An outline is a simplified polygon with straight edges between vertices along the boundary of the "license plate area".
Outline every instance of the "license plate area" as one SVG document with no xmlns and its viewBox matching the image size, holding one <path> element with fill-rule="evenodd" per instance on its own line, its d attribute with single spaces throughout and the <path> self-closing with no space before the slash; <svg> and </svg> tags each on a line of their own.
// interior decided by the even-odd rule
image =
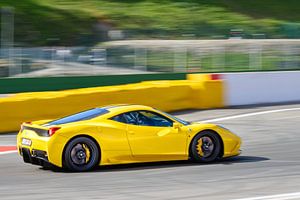
<svg viewBox="0 0 300 200">
<path fill-rule="evenodd" d="M 31 140 L 26 138 L 22 138 L 22 140 L 21 144 L 27 146 L 31 146 L 32 142 Z"/>
</svg>

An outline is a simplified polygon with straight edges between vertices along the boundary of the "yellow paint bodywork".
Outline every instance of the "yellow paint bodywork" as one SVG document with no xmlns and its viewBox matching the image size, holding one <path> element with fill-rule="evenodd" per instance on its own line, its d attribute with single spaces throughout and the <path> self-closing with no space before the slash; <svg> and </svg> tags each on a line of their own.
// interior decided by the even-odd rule
<svg viewBox="0 0 300 200">
<path fill-rule="evenodd" d="M 214 124 L 209 124 L 193 123 L 189 125 L 184 125 L 161 112 L 148 106 L 132 105 L 122 105 L 109 108 L 109 112 L 101 116 L 88 120 L 59 125 L 60 129 L 50 137 L 42 137 L 38 135 L 33 131 L 28 130 L 20 131 L 17 137 L 17 144 L 18 148 L 28 148 L 31 150 L 41 150 L 47 152 L 49 162 L 57 166 L 62 167 L 63 153 L 65 147 L 68 142 L 75 137 L 82 136 L 90 137 L 99 145 L 101 153 L 101 157 L 99 165 L 106 165 L 126 163 L 161 161 L 174 160 L 187 160 L 189 157 L 189 147 L 192 140 L 200 131 L 209 130 L 216 132 L 222 139 L 224 149 L 223 153 L 223 157 L 233 156 L 238 155 L 241 143 L 241 139 L 230 131 Z M 136 110 L 146 110 L 156 112 L 170 119 L 176 123 L 179 127 L 163 127 L 141 126 L 126 124 L 111 120 L 111 118 L 119 114 Z M 21 145 L 22 138 L 32 139 L 32 144 L 30 147 Z M 42 129 L 48 129 L 41 125 L 43 121 L 37 121 L 28 126 L 34 127 Z"/>
</svg>

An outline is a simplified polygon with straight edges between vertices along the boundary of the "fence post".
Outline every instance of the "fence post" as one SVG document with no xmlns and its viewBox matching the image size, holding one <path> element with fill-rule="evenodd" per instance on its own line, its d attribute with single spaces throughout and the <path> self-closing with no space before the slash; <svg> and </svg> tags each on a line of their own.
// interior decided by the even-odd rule
<svg viewBox="0 0 300 200">
<path fill-rule="evenodd" d="M 250 44 L 249 51 L 249 69 L 260 70 L 262 70 L 262 46 L 261 44 L 257 44 L 257 45 L 252 44 L 251 46 Z"/>
<path fill-rule="evenodd" d="M 147 71 L 147 49 L 145 48 L 137 48 L 136 46 L 135 50 L 134 61 L 134 68 L 138 70 Z"/>
<path fill-rule="evenodd" d="M 174 55 L 173 70 L 175 72 L 186 72 L 188 67 L 188 55 L 187 48 L 183 47 L 182 48 L 178 47 L 175 47 L 174 51 Z"/>
<path fill-rule="evenodd" d="M 212 53 L 213 51 L 212 58 L 213 69 L 216 69 L 218 71 L 224 71 L 225 67 L 225 47 L 219 46 L 220 47 L 216 47 L 212 48 Z"/>
</svg>

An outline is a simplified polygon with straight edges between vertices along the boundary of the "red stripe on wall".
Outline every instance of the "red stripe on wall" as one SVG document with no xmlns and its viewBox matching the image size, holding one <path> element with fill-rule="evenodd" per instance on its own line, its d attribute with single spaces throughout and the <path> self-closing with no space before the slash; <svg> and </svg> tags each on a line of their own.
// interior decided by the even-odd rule
<svg viewBox="0 0 300 200">
<path fill-rule="evenodd" d="M 211 74 L 211 80 L 221 80 L 222 78 L 222 74 Z"/>
</svg>

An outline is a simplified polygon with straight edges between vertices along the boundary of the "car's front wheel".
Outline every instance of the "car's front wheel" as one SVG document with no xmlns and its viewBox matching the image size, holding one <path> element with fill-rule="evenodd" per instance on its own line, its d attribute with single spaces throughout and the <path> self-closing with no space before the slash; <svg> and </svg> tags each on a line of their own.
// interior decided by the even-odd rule
<svg viewBox="0 0 300 200">
<path fill-rule="evenodd" d="M 190 148 L 190 156 L 193 161 L 200 162 L 211 162 L 216 160 L 220 154 L 221 150 L 222 150 L 221 146 L 221 142 L 222 142 L 219 138 L 217 134 L 211 131 L 203 131 L 194 137 L 194 138 L 191 143 Z"/>
<path fill-rule="evenodd" d="M 100 153 L 99 149 L 97 145 L 92 139 L 85 137 L 77 137 L 70 141 L 67 145 L 64 152 L 64 157 L 63 164 L 66 169 L 73 171 L 87 171 L 92 169 L 99 163 L 100 157 Z"/>
</svg>

